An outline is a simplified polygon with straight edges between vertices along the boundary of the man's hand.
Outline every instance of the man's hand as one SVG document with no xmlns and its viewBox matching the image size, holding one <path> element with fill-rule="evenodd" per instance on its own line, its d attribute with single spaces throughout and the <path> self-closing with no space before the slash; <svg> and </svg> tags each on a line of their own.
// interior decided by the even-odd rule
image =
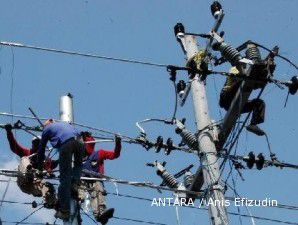
<svg viewBox="0 0 298 225">
<path fill-rule="evenodd" d="M 115 141 L 116 145 L 117 145 L 121 144 L 121 140 L 122 140 L 120 136 L 119 135 L 115 135 Z"/>
<path fill-rule="evenodd" d="M 36 173 L 36 177 L 41 179 L 42 177 L 43 179 L 43 171 L 39 170 L 37 170 Z"/>
<path fill-rule="evenodd" d="M 12 129 L 12 125 L 8 123 L 8 125 L 7 123 L 4 127 L 6 131 L 11 131 Z"/>
</svg>

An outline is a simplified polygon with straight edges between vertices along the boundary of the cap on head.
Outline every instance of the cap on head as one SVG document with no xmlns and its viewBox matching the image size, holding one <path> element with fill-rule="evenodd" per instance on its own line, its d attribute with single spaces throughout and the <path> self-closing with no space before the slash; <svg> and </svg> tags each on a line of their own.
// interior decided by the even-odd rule
<svg viewBox="0 0 298 225">
<path fill-rule="evenodd" d="M 45 121 L 44 126 L 46 126 L 55 122 L 54 121 L 53 119 L 49 119 Z"/>
</svg>

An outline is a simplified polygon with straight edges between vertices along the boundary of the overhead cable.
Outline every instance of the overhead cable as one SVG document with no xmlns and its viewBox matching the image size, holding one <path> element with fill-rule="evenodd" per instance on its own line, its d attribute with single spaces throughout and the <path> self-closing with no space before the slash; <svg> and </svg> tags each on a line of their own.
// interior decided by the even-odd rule
<svg viewBox="0 0 298 225">
<path fill-rule="evenodd" d="M 20 48 L 24 48 L 37 50 L 50 52 L 59 53 L 70 55 L 87 57 L 99 59 L 116 61 L 121 62 L 137 64 L 158 67 L 165 67 L 165 68 L 169 65 L 163 64 L 150 62 L 138 60 L 121 58 L 106 56 L 96 54 L 86 53 L 79 52 L 66 50 L 50 48 L 36 46 L 23 44 L 19 43 L 3 41 L 2 42 L 1 40 L 0 45 L 8 46 Z"/>
<path fill-rule="evenodd" d="M 298 223 L 294 222 L 276 219 L 268 218 L 266 217 L 256 216 L 245 214 L 233 212 L 228 212 L 228 214 L 236 216 L 240 216 L 248 218 L 253 218 L 259 220 L 274 222 L 279 223 L 288 224 L 297 225 Z M 119 194 L 107 192 L 107 194 L 112 195 L 116 195 L 114 196 L 129 198 L 145 201 L 152 202 L 152 199 L 135 196 L 124 194 Z M 276 206 L 270 206 L 273 208 L 287 209 L 294 210 L 298 210 L 298 207 L 296 206 L 292 206 L 283 204 L 279 204 Z M 205 210 L 207 211 L 208 209 L 206 208 L 194 206 L 186 206 L 182 205 L 183 207 L 195 209 Z M 227 197 L 227 199 L 231 200 L 234 198 L 230 197 Z"/>
<path fill-rule="evenodd" d="M 121 220 L 134 222 L 141 223 L 156 225 L 169 225 L 164 223 L 159 223 L 155 222 L 147 221 L 140 220 L 127 218 L 114 216 L 113 218 L 116 219 Z"/>
<path fill-rule="evenodd" d="M 10 221 L 2 220 L 2 223 L 5 224 L 18 224 L 16 223 L 21 224 L 36 225 L 60 225 L 62 224 L 53 223 L 55 224 L 50 223 L 46 223 L 30 222 L 24 222 Z"/>
</svg>

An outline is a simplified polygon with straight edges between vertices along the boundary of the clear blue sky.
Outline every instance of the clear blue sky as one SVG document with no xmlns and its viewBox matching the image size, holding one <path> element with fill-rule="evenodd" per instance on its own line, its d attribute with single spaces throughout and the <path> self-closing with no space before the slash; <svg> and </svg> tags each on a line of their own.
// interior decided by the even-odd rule
<svg viewBox="0 0 298 225">
<path fill-rule="evenodd" d="M 184 65 L 184 56 L 173 34 L 173 26 L 178 22 L 182 22 L 188 31 L 200 33 L 208 32 L 213 24 L 213 19 L 210 14 L 209 6 L 212 1 L 195 0 L 175 1 L 144 1 L 126 0 L 122 1 L 92 0 L 55 1 L 43 0 L 12 1 L 2 0 L 0 11 L 0 40 L 17 42 L 49 47 L 170 64 Z M 135 122 L 147 118 L 168 118 L 172 115 L 174 100 L 173 90 L 166 71 L 158 68 L 42 52 L 23 49 L 14 49 L 14 69 L 12 74 L 12 50 L 7 47 L 0 47 L 0 92 L 1 96 L 0 111 L 10 112 L 10 96 L 12 75 L 14 80 L 12 108 L 15 113 L 29 114 L 28 107 L 32 107 L 40 116 L 58 117 L 59 110 L 58 106 L 59 96 L 69 92 L 74 95 L 75 118 L 77 122 L 83 123 L 137 137 L 139 131 L 135 128 Z M 222 28 L 226 33 L 226 41 L 236 46 L 249 39 L 254 40 L 270 47 L 279 44 L 280 53 L 296 61 L 298 47 L 296 42 L 297 30 L 297 0 L 256 1 L 241 1 L 231 0 L 223 3 L 226 15 Z M 298 164 L 297 139 L 297 96 L 290 97 L 287 108 L 283 108 L 286 92 L 271 85 L 265 91 L 264 99 L 267 103 L 266 121 L 262 126 L 269 135 L 272 147 L 279 159 Z M 106 162 L 106 175 L 128 180 L 161 182 L 153 169 L 144 165 L 158 159 L 168 161 L 167 168 L 174 173 L 192 163 L 199 167 L 197 156 L 174 152 L 169 156 L 147 152 L 142 147 L 124 144 L 121 159 Z M 285 204 L 298 205 L 297 191 L 298 179 L 297 170 L 268 168 L 261 171 L 249 170 L 242 171 L 246 181 L 237 180 L 237 190 L 242 196 L 254 199 L 261 199 L 269 197 Z M 116 207 L 116 216 L 163 222 L 171 225 L 176 224 L 175 208 L 152 208 L 148 202 L 107 196 L 108 207 Z M 258 153 L 262 152 L 269 158 L 265 139 L 243 132 L 238 150 L 242 155 L 252 150 Z M 225 79 L 221 77 L 209 77 L 207 83 L 210 113 L 215 120 L 220 119 L 217 102 L 219 91 Z M 180 208 L 181 225 L 208 224 L 208 214 L 204 211 Z M 252 214 L 298 222 L 298 212 L 263 208 L 251 208 Z M 20 220 L 32 211 L 29 206 L 6 205 L 0 209 L 1 220 Z M 17 158 L 10 152 L 4 132 L 0 130 L 0 168 L 8 167 L 14 170 Z M 180 140 L 174 132 L 174 127 L 157 124 L 146 125 L 149 137 L 154 139 L 160 134 L 166 138 L 172 136 L 177 144 Z M 170 197 L 169 193 L 160 194 L 156 191 L 119 185 L 119 192 L 150 198 L 157 197 Z M 298 74 L 294 69 L 279 59 L 275 77 L 284 80 Z M 186 117 L 188 127 L 194 131 L 194 125 L 192 104 L 189 97 L 186 107 L 178 109 L 178 117 Z M 11 183 L 7 200 L 33 201 L 32 198 L 22 193 Z M 44 210 L 28 220 L 34 222 L 54 222 L 53 212 Z M 17 137 L 22 144 L 29 146 L 31 142 L 30 136 L 18 130 Z M 111 219 L 110 225 L 124 225 L 133 223 Z M 113 148 L 113 144 L 97 144 L 98 148 Z M 231 224 L 239 223 L 238 217 L 230 216 Z M 11 122 L 10 118 L 0 117 L 0 123 Z M 114 185 L 107 184 L 106 189 L 111 192 L 115 191 Z M 273 223 L 256 220 L 256 224 L 268 225 Z M 250 220 L 243 218 L 243 224 L 250 224 Z M 90 220 L 84 218 L 84 224 L 91 224 Z M 1 194 L 4 189 L 4 184 L 0 183 Z M 237 211 L 232 206 L 229 211 Z M 240 212 L 247 213 L 242 207 Z M 178 76 L 187 76 L 182 73 Z M 204 44 L 205 40 L 198 43 Z"/>
</svg>

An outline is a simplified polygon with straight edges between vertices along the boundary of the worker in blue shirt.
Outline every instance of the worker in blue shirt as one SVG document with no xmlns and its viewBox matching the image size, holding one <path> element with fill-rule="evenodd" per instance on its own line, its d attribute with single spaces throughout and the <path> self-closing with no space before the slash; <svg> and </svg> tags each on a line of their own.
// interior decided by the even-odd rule
<svg viewBox="0 0 298 225">
<path fill-rule="evenodd" d="M 79 134 L 76 130 L 71 124 L 64 122 L 56 122 L 52 119 L 48 119 L 45 123 L 44 129 L 42 133 L 41 139 L 38 151 L 38 161 L 39 169 L 42 169 L 43 164 L 45 156 L 45 149 L 48 141 L 50 141 L 51 145 L 59 151 L 59 161 L 60 183 L 58 190 L 58 198 L 57 211 L 54 217 L 64 220 L 69 220 L 70 214 L 70 203 L 71 193 L 74 187 L 78 186 L 80 180 L 80 176 L 82 168 L 82 159 L 85 152 L 84 144 L 79 140 Z M 74 165 L 72 169 L 72 156 L 74 156 Z"/>
</svg>

